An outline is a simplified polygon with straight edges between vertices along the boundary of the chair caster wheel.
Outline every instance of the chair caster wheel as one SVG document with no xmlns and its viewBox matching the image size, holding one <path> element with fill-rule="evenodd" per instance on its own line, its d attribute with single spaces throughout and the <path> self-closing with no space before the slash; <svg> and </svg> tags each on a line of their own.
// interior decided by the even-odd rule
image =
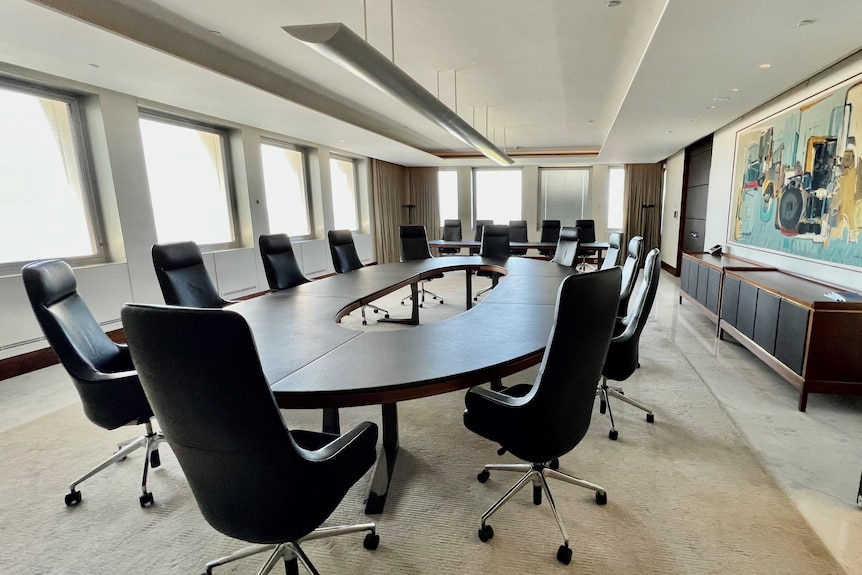
<svg viewBox="0 0 862 575">
<path fill-rule="evenodd" d="M 423 308 L 424 308 L 424 304 L 420 303 L 418 307 Z"/>
<path fill-rule="evenodd" d="M 541 505 L 542 497 L 542 490 L 541 486 L 537 486 L 533 485 L 533 505 Z"/>
<path fill-rule="evenodd" d="M 607 403 L 603 400 L 600 401 L 600 406 L 599 410 L 600 414 L 605 414 L 607 409 Z"/>
<path fill-rule="evenodd" d="M 559 468 L 559 460 L 558 458 L 554 458 L 549 462 L 548 467 L 553 470 L 558 470 Z"/>
<path fill-rule="evenodd" d="M 596 499 L 596 504 L 601 505 L 605 505 L 607 502 L 607 496 L 606 492 L 596 492 L 595 501 Z"/>
<path fill-rule="evenodd" d="M 143 509 L 149 505 L 152 505 L 154 502 L 153 496 L 151 492 L 147 492 L 141 495 L 139 499 L 140 505 Z"/>
<path fill-rule="evenodd" d="M 443 299 L 440 299 L 439 302 L 440 304 L 444 304 L 444 303 Z"/>
<path fill-rule="evenodd" d="M 481 527 L 478 531 L 478 536 L 482 542 L 486 542 L 493 538 L 494 534 L 493 528 L 488 524 Z"/>
<path fill-rule="evenodd" d="M 481 483 L 486 483 L 490 476 L 490 472 L 488 470 L 484 470 L 477 474 L 477 480 Z"/>
<path fill-rule="evenodd" d="M 365 320 L 363 320 L 362 323 L 363 326 L 366 326 L 367 325 L 367 321 Z"/>
<path fill-rule="evenodd" d="M 81 492 L 73 489 L 70 493 L 66 494 L 65 499 L 65 504 L 68 506 L 74 506 L 80 503 L 82 498 L 81 496 Z"/>
<path fill-rule="evenodd" d="M 406 304 L 402 301 L 401 304 L 403 306 Z"/>
<path fill-rule="evenodd" d="M 572 550 L 565 545 L 561 545 L 558 550 L 556 557 L 562 564 L 566 565 L 570 564 L 572 556 Z"/>
<path fill-rule="evenodd" d="M 366 535 L 363 541 L 363 547 L 368 550 L 374 550 L 378 548 L 380 540 L 380 536 L 375 533 L 370 533 Z"/>
<path fill-rule="evenodd" d="M 387 312 L 384 316 L 385 319 L 389 319 L 389 317 L 390 317 L 388 313 Z"/>
<path fill-rule="evenodd" d="M 473 299 L 474 301 L 478 301 L 478 297 L 474 297 Z"/>
<path fill-rule="evenodd" d="M 150 464 L 151 468 L 157 468 L 161 465 L 159 452 L 157 449 L 150 452 Z"/>
<path fill-rule="evenodd" d="M 377 314 L 378 312 L 379 314 L 379 310 L 377 309 L 373 309 L 373 313 Z"/>
<path fill-rule="evenodd" d="M 654 423 L 654 414 L 650 413 L 646 415 L 646 421 L 649 423 Z"/>
<path fill-rule="evenodd" d="M 618 438 L 618 431 L 614 429 L 611 429 L 608 435 L 609 439 L 616 441 Z"/>
</svg>

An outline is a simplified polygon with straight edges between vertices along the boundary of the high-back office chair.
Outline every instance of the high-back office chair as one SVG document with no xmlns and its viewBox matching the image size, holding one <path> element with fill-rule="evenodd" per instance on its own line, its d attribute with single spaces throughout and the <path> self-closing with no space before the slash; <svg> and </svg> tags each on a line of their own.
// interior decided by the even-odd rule
<svg viewBox="0 0 862 575">
<path fill-rule="evenodd" d="M 432 258 L 428 244 L 427 235 L 425 226 L 419 225 L 402 225 L 399 230 L 401 251 L 401 262 L 406 261 L 428 259 Z M 436 294 L 425 288 L 425 283 L 434 279 L 442 279 L 445 275 L 441 273 L 425 279 L 419 282 L 420 286 L 418 293 L 421 297 L 418 307 L 423 307 L 426 293 L 431 295 L 434 300 L 439 300 L 440 305 L 444 303 L 444 299 Z M 402 299 L 401 303 L 403 306 L 405 301 L 411 299 L 412 295 Z"/>
<path fill-rule="evenodd" d="M 595 224 L 594 220 L 585 220 L 576 220 L 576 226 L 579 230 L 579 239 L 581 246 L 579 247 L 581 260 L 580 268 L 582 272 L 587 270 L 587 261 L 589 257 L 595 255 L 596 250 L 583 247 L 583 244 L 588 244 L 596 241 L 595 228 Z"/>
<path fill-rule="evenodd" d="M 509 226 L 501 225 L 485 224 L 483 228 L 480 250 L 481 257 L 502 259 L 507 258 L 511 255 L 509 240 Z M 477 277 L 486 277 L 490 278 L 492 282 L 491 286 L 478 291 L 474 296 L 474 301 L 477 301 L 480 296 L 494 288 L 499 282 L 500 274 L 496 272 L 483 270 L 476 271 Z"/>
<path fill-rule="evenodd" d="M 629 300 L 637 279 L 643 258 L 643 238 L 639 236 L 635 236 L 630 241 L 627 248 L 627 255 L 622 267 L 623 269 L 623 276 L 620 294 L 620 300 L 618 312 L 618 317 L 623 317 L 627 315 Z"/>
<path fill-rule="evenodd" d="M 513 220 L 509 222 L 509 238 L 510 242 L 527 242 L 528 240 L 527 220 Z M 519 256 L 525 256 L 528 248 L 512 248 L 511 251 L 512 255 Z"/>
<path fill-rule="evenodd" d="M 462 234 L 461 221 L 457 219 L 445 219 L 442 234 L 442 239 L 448 241 L 462 241 Z M 443 255 L 460 254 L 460 248 L 447 247 L 449 248 L 440 248 L 439 253 Z"/>
<path fill-rule="evenodd" d="M 351 230 L 330 230 L 328 233 L 328 239 L 332 260 L 336 273 L 348 273 L 360 269 L 365 266 L 361 262 L 356 249 Z M 365 308 L 370 307 L 375 314 L 382 311 L 385 318 L 389 318 L 389 311 L 371 304 L 366 304 L 361 307 L 362 325 L 367 325 L 367 321 L 365 313 Z"/>
<path fill-rule="evenodd" d="M 474 241 L 482 241 L 483 230 L 485 225 L 493 225 L 495 221 L 491 220 L 476 220 L 475 224 L 475 228 Z M 476 255 L 480 253 L 480 248 L 471 248 L 470 252 L 472 255 Z"/>
<path fill-rule="evenodd" d="M 216 287 L 206 270 L 199 247 L 194 241 L 173 243 L 157 244 L 152 247 L 152 257 L 157 278 L 166 304 L 177 306 L 208 308 L 222 308 L 234 302 L 226 301 L 220 296 Z"/>
<path fill-rule="evenodd" d="M 376 548 L 379 542 L 374 523 L 317 529 L 340 503 L 346 493 L 376 461 L 377 426 L 370 422 L 362 423 L 340 437 L 332 434 L 290 430 L 285 424 L 263 372 L 250 328 L 241 316 L 229 311 L 129 304 L 122 309 L 122 317 L 134 361 L 150 403 L 164 429 L 206 522 L 223 534 L 256 544 L 205 566 L 208 574 L 218 565 L 264 551 L 273 550 L 261 573 L 267 573 L 281 561 L 295 573 L 297 558 L 313 573 L 317 573 L 300 547 L 302 541 L 367 530 L 365 548 Z"/>
<path fill-rule="evenodd" d="M 559 233 L 558 241 L 554 256 L 551 261 L 560 265 L 571 267 L 576 264 L 579 241 L 579 233 L 577 227 L 562 227 Z"/>
<path fill-rule="evenodd" d="M 644 269 L 644 275 L 629 312 L 624 318 L 618 318 L 602 373 L 602 380 L 599 390 L 601 396 L 600 413 L 607 411 L 611 422 L 610 439 L 616 440 L 618 436 L 609 402 L 610 395 L 646 412 L 646 420 L 650 423 L 654 423 L 654 414 L 649 408 L 625 395 L 620 388 L 607 386 L 607 379 L 622 381 L 631 376 L 639 366 L 639 339 L 647 320 L 656 296 L 660 273 L 660 252 L 658 248 L 654 248 L 647 254 Z"/>
<path fill-rule="evenodd" d="M 604 270 L 618 265 L 619 256 L 623 242 L 624 235 L 620 231 L 611 233 L 608 241 L 609 247 L 605 255 L 602 265 L 600 269 Z"/>
<path fill-rule="evenodd" d="M 489 540 L 495 532 L 487 521 L 498 509 L 526 485 L 533 483 L 533 502 L 539 505 L 543 490 L 551 507 L 564 540 L 557 553 L 557 559 L 567 565 L 571 559 L 568 535 L 552 498 L 547 479 L 553 478 L 594 490 L 597 504 L 607 503 L 607 495 L 602 487 L 556 470 L 555 462 L 578 445 L 588 430 L 596 393 L 596 383 L 601 374 L 614 326 L 621 272 L 617 268 L 589 274 L 571 275 L 563 281 L 557 296 L 555 320 L 536 381 L 532 384 L 519 384 L 499 392 L 480 387 L 471 388 L 465 398 L 464 424 L 468 429 L 494 442 L 529 464 L 487 464 L 477 478 L 481 483 L 487 482 L 491 470 L 519 471 L 526 473 L 507 493 L 483 514 L 478 535 L 483 542 Z"/>
<path fill-rule="evenodd" d="M 287 234 L 259 235 L 259 246 L 263 265 L 269 288 L 274 291 L 292 288 L 312 281 L 303 274 L 296 257 L 290 238 Z"/>
<path fill-rule="evenodd" d="M 542 220 L 541 225 L 541 229 L 540 242 L 558 242 L 561 228 L 561 220 Z M 553 253 L 552 250 L 545 248 L 540 248 L 539 253 L 546 257 L 551 257 Z"/>
<path fill-rule="evenodd" d="M 27 264 L 22 270 L 23 282 L 33 310 L 44 334 L 71 378 L 81 399 L 85 415 L 97 426 L 111 430 L 127 425 L 145 425 L 145 435 L 123 444 L 112 456 L 70 484 L 64 502 L 69 506 L 79 504 L 82 498 L 76 486 L 141 447 L 146 449 L 142 481 L 142 494 L 139 500 L 141 507 L 154 503 L 152 493 L 147 491 L 148 468 L 160 466 L 158 446 L 164 439 L 163 435 L 153 430 L 151 420 L 153 413 L 142 389 L 127 347 L 113 342 L 102 330 L 76 289 L 76 279 L 70 266 L 60 259 Z"/>
</svg>

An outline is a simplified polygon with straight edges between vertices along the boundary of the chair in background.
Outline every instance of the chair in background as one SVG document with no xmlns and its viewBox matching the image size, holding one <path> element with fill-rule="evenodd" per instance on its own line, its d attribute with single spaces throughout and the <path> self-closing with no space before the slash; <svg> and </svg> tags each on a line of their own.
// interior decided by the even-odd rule
<svg viewBox="0 0 862 575">
<path fill-rule="evenodd" d="M 619 256 L 623 242 L 624 236 L 620 231 L 611 233 L 608 241 L 609 247 L 605 255 L 602 265 L 600 269 L 604 270 L 618 265 Z"/>
<path fill-rule="evenodd" d="M 157 244 L 152 247 L 152 257 L 157 278 L 166 304 L 168 305 L 205 308 L 222 308 L 234 302 L 226 301 L 220 296 L 216 287 L 206 270 L 200 249 L 195 242 L 190 241 L 178 243 Z"/>
<path fill-rule="evenodd" d="M 432 258 L 428 245 L 427 235 L 425 226 L 419 225 L 401 225 L 400 230 L 401 262 L 406 261 L 428 259 Z M 423 307 L 426 293 L 431 295 L 434 300 L 439 300 L 440 305 L 444 303 L 443 298 L 425 288 L 425 283 L 434 279 L 442 279 L 445 275 L 440 273 L 420 281 L 420 285 L 418 293 L 421 297 L 418 307 Z M 412 295 L 402 299 L 401 304 L 412 298 Z"/>
<path fill-rule="evenodd" d="M 141 447 L 146 450 L 139 502 L 142 507 L 153 503 L 152 493 L 147 490 L 148 466 L 155 468 L 160 465 L 158 446 L 165 439 L 163 435 L 153 430 L 151 419 L 153 414 L 140 383 L 127 346 L 114 343 L 102 330 L 76 289 L 76 278 L 70 266 L 60 259 L 30 263 L 22 268 L 22 277 L 30 303 L 45 336 L 73 381 L 88 419 L 99 427 L 111 430 L 127 425 L 145 425 L 145 434 L 121 445 L 111 457 L 69 485 L 69 492 L 65 497 L 65 504 L 71 506 L 81 502 L 81 492 L 76 489 L 79 484 Z"/>
<path fill-rule="evenodd" d="M 360 269 L 364 267 L 358 255 L 351 230 L 330 230 L 328 233 L 328 240 L 333 263 L 336 273 L 348 273 Z M 385 318 L 389 319 L 389 311 L 371 304 L 366 304 L 361 307 L 362 325 L 367 325 L 367 321 L 365 313 L 365 308 L 370 307 L 374 313 L 383 312 Z"/>
<path fill-rule="evenodd" d="M 274 291 L 292 288 L 311 281 L 303 273 L 296 258 L 289 236 L 285 234 L 259 235 L 259 244 L 263 266 L 269 287 Z"/>
<path fill-rule="evenodd" d="M 509 226 L 505 225 L 499 225 L 487 224 L 483 226 L 483 231 L 479 255 L 486 258 L 494 258 L 501 259 L 508 258 L 511 254 L 509 239 Z M 490 278 L 492 282 L 491 286 L 478 291 L 474 296 L 474 301 L 478 301 L 479 297 L 496 286 L 499 281 L 500 274 L 496 272 L 485 270 L 478 270 L 476 273 L 477 277 L 486 277 Z"/>
<path fill-rule="evenodd" d="M 483 230 L 485 225 L 493 225 L 495 221 L 491 220 L 476 220 L 475 224 L 475 228 L 474 241 L 482 241 Z M 476 255 L 480 253 L 480 248 L 471 248 L 470 251 L 471 255 Z"/>
<path fill-rule="evenodd" d="M 622 381 L 631 376 L 639 366 L 639 339 L 647 320 L 656 296 L 660 273 L 660 252 L 658 248 L 654 248 L 647 254 L 644 269 L 644 276 L 635 297 L 630 312 L 623 318 L 618 318 L 602 372 L 602 379 L 598 391 L 600 395 L 600 412 L 604 414 L 607 409 L 611 425 L 609 439 L 616 440 L 618 436 L 609 402 L 611 396 L 636 407 L 646 412 L 646 420 L 650 423 L 654 423 L 654 414 L 649 408 L 625 395 L 620 388 L 607 386 L 607 379 Z"/>
<path fill-rule="evenodd" d="M 623 269 L 623 276 L 620 294 L 620 300 L 618 314 L 619 318 L 627 315 L 628 305 L 631 294 L 636 282 L 643 259 L 643 238 L 639 236 L 635 236 L 629 242 L 627 249 L 627 255 L 622 267 Z"/>
<path fill-rule="evenodd" d="M 513 220 L 509 222 L 509 238 L 510 242 L 527 242 L 528 240 L 527 220 Z M 511 254 L 517 256 L 525 256 L 527 252 L 527 248 L 511 248 Z"/>
<path fill-rule="evenodd" d="M 457 219 L 445 219 L 442 234 L 442 239 L 448 241 L 462 241 L 462 234 L 461 221 Z M 446 248 L 439 248 L 439 253 L 442 255 L 460 254 L 460 248 L 448 247 Z"/>
<path fill-rule="evenodd" d="M 368 530 L 364 547 L 374 550 L 380 541 L 373 523 L 317 529 L 341 502 L 347 492 L 376 461 L 377 425 L 365 421 L 343 435 L 287 429 L 262 370 L 251 331 L 242 316 L 229 311 L 132 304 L 123 307 L 122 317 L 134 361 L 150 403 L 166 433 L 203 516 L 211 526 L 225 535 L 255 544 L 206 565 L 207 575 L 219 565 L 271 549 L 271 554 L 259 573 L 267 573 L 283 560 L 288 573 L 297 573 L 297 558 L 311 573 L 317 573 L 300 546 L 303 541 Z"/>
<path fill-rule="evenodd" d="M 579 233 L 577 228 L 573 227 L 564 227 L 559 230 L 557 247 L 552 262 L 569 267 L 574 266 L 576 262 L 579 242 Z"/>
<path fill-rule="evenodd" d="M 578 445 L 589 429 L 597 385 L 613 331 L 621 273 L 618 268 L 594 273 L 568 276 L 562 283 L 556 302 L 556 318 L 545 351 L 539 374 L 534 384 L 519 384 L 500 392 L 473 386 L 465 396 L 464 425 L 475 433 L 499 444 L 527 464 L 487 464 L 477 477 L 480 482 L 486 482 L 492 470 L 516 471 L 526 473 L 507 493 L 483 514 L 478 535 L 483 542 L 489 540 L 495 533 L 487 520 L 522 488 L 532 483 L 534 504 L 540 505 L 543 490 L 565 541 L 556 554 L 560 563 L 569 564 L 572 555 L 566 530 L 549 489 L 548 477 L 593 490 L 598 504 L 607 503 L 607 494 L 602 487 L 558 471 L 559 459 Z"/>
<path fill-rule="evenodd" d="M 579 239 L 581 246 L 579 247 L 581 260 L 580 267 L 581 271 L 587 271 L 588 267 L 587 259 L 596 255 L 596 249 L 582 247 L 583 245 L 596 242 L 595 228 L 595 224 L 594 220 L 576 220 L 576 226 L 579 230 Z"/>
<path fill-rule="evenodd" d="M 540 241 L 549 243 L 554 242 L 558 242 L 561 228 L 561 220 L 542 220 L 541 225 L 541 230 Z M 553 254 L 553 250 L 545 248 L 540 248 L 539 253 L 546 258 L 550 258 Z"/>
</svg>

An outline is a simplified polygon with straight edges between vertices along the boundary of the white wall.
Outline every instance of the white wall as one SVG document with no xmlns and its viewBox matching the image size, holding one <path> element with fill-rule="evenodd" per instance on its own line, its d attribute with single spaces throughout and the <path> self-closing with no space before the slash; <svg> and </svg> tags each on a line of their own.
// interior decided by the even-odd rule
<svg viewBox="0 0 862 575">
<path fill-rule="evenodd" d="M 685 160 L 685 149 L 668 158 L 666 165 L 666 186 L 662 217 L 661 254 L 661 261 L 673 268 L 677 267 L 681 215 L 681 202 L 683 190 L 683 180 Z"/>
<path fill-rule="evenodd" d="M 730 218 L 730 206 L 732 193 L 732 177 L 736 136 L 738 131 L 847 79 L 862 72 L 862 54 L 844 61 L 814 77 L 777 99 L 771 101 L 718 131 L 714 134 L 705 235 L 705 245 L 723 244 L 729 246 L 728 252 L 733 254 L 776 267 L 782 270 L 813 278 L 820 281 L 857 290 L 862 289 L 862 272 L 836 266 L 727 243 Z"/>
</svg>

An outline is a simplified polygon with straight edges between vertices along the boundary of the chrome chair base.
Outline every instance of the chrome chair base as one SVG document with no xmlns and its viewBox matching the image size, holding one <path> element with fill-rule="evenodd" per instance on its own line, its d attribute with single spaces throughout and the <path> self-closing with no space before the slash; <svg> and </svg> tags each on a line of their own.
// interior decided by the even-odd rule
<svg viewBox="0 0 862 575">
<path fill-rule="evenodd" d="M 496 273 L 495 275 L 491 276 L 492 284 L 488 287 L 480 290 L 475 293 L 474 297 L 474 301 L 478 301 L 479 297 L 489 291 L 493 289 L 498 285 L 499 281 L 499 277 Z"/>
<path fill-rule="evenodd" d="M 370 308 L 376 313 L 383 312 L 384 318 L 389 319 L 389 312 L 386 310 L 377 306 L 370 304 L 366 304 L 361 307 L 362 325 L 367 325 L 367 320 L 365 312 L 365 308 Z"/>
<path fill-rule="evenodd" d="M 427 294 L 431 295 L 433 300 L 439 300 L 440 305 L 444 303 L 443 298 L 437 294 L 431 291 L 426 289 L 424 286 L 426 282 L 420 282 L 419 292 L 420 300 L 419 307 L 424 307 L 426 293 Z M 405 305 L 405 301 L 410 301 L 412 298 L 412 294 L 405 297 L 401 299 L 401 305 Z"/>
<path fill-rule="evenodd" d="M 592 490 L 596 492 L 596 504 L 603 505 L 607 503 L 607 494 L 601 486 L 572 476 L 552 468 L 553 462 L 546 463 L 520 464 L 487 464 L 476 478 L 483 483 L 488 479 L 490 470 L 525 472 L 525 475 L 482 515 L 479 533 L 480 539 L 484 542 L 493 537 L 493 530 L 487 520 L 525 486 L 531 482 L 533 486 L 533 503 L 537 505 L 541 504 L 541 495 L 543 491 L 551 508 L 564 541 L 558 550 L 557 559 L 567 565 L 571 559 L 571 550 L 569 546 L 569 537 L 556 506 L 548 484 L 547 479 L 552 478 Z"/>
<path fill-rule="evenodd" d="M 298 573 L 297 562 L 301 563 L 312 575 L 319 575 L 319 573 L 301 548 L 300 543 L 317 539 L 326 538 L 363 531 L 369 531 L 363 543 L 364 548 L 371 550 L 376 549 L 379 543 L 379 537 L 376 533 L 376 523 L 365 523 L 361 524 L 326 527 L 319 528 L 297 541 L 278 544 L 257 544 L 245 547 L 231 554 L 207 563 L 205 567 L 205 575 L 212 575 L 213 568 L 254 555 L 272 550 L 267 560 L 258 572 L 258 575 L 266 575 L 283 560 L 288 573 Z"/>
<path fill-rule="evenodd" d="M 605 413 L 607 410 L 611 425 L 611 429 L 608 435 L 611 440 L 618 440 L 618 433 L 615 427 L 612 411 L 610 405 L 609 398 L 614 397 L 645 412 L 646 412 L 646 421 L 649 423 L 654 423 L 654 415 L 653 411 L 643 404 L 626 396 L 621 388 L 607 385 L 607 379 L 603 376 L 601 385 L 596 389 L 596 394 L 600 396 L 600 413 Z"/>
<path fill-rule="evenodd" d="M 148 421 L 145 425 L 147 434 L 118 445 L 118 449 L 113 455 L 69 485 L 69 492 L 65 497 L 65 503 L 69 506 L 77 505 L 81 500 L 81 492 L 75 489 L 79 484 L 115 463 L 124 459 L 132 452 L 142 447 L 146 448 L 141 486 L 142 494 L 139 499 L 142 508 L 153 503 L 152 493 L 147 491 L 147 479 L 150 466 L 155 468 L 160 466 L 160 458 L 158 450 L 158 445 L 166 440 L 164 435 L 153 430 L 152 423 Z"/>
</svg>

